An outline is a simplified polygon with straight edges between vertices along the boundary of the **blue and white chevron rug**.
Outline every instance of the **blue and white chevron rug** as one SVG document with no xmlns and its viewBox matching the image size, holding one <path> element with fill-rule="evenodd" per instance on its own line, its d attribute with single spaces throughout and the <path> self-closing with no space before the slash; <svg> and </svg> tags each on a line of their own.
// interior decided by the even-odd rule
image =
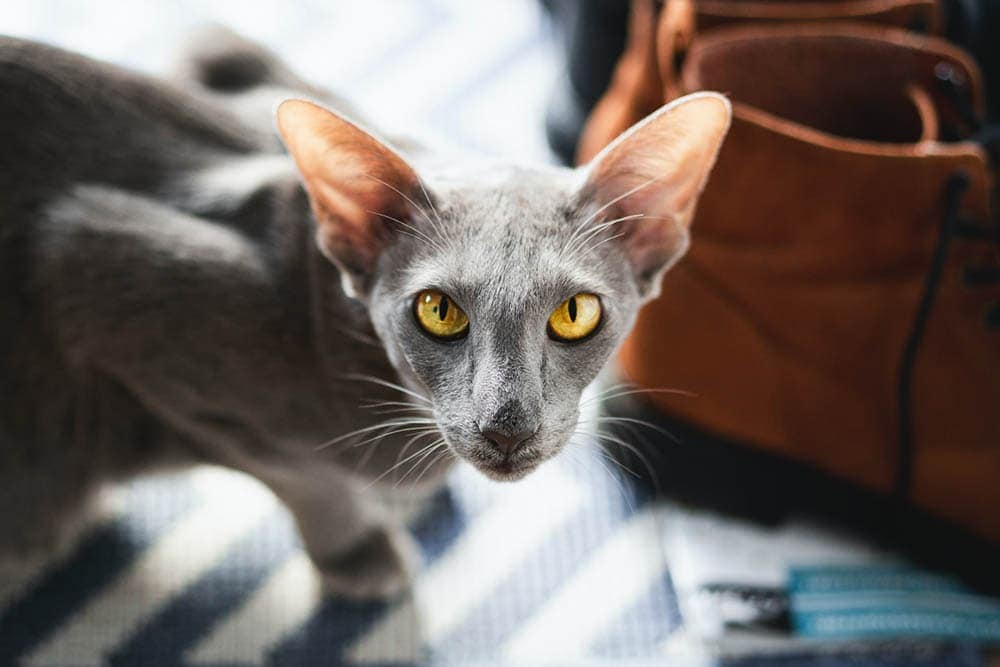
<svg viewBox="0 0 1000 667">
<path fill-rule="evenodd" d="M 679 622 L 659 538 L 657 511 L 646 502 L 647 496 L 625 484 L 581 444 L 572 455 L 547 467 L 518 486 L 485 483 L 472 469 L 457 470 L 447 489 L 419 505 L 400 508 L 426 559 L 412 594 L 390 603 L 355 603 L 321 597 L 313 568 L 303 553 L 289 515 L 260 484 L 219 468 L 141 481 L 115 492 L 106 502 L 108 516 L 70 554 L 5 577 L 0 596 L 0 665 L 112 665 L 422 664 L 426 661 L 488 661 L 505 656 L 515 665 L 550 657 L 562 660 L 653 656 Z"/>
</svg>

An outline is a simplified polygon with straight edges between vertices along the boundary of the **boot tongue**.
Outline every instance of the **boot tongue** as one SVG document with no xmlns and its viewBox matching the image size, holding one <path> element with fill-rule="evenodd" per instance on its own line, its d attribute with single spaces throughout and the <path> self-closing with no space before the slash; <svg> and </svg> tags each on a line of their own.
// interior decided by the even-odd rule
<svg viewBox="0 0 1000 667">
<path fill-rule="evenodd" d="M 839 27 L 801 27 L 793 28 L 747 28 L 716 30 L 697 41 L 684 65 L 683 84 L 687 90 L 709 89 L 727 92 L 733 101 L 748 105 L 783 119 L 840 137 L 884 143 L 916 143 L 939 139 L 939 114 L 941 101 L 928 92 L 935 83 L 935 66 L 944 61 L 958 67 L 948 53 L 935 52 L 913 42 L 896 43 L 885 38 L 886 32 L 880 30 L 878 38 L 866 35 L 867 30 L 853 25 L 850 33 Z"/>
</svg>

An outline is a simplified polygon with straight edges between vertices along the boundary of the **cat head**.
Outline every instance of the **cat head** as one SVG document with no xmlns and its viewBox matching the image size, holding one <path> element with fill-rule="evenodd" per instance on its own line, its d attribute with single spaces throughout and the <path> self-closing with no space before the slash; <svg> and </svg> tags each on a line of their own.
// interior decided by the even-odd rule
<svg viewBox="0 0 1000 667">
<path fill-rule="evenodd" d="M 517 479 L 560 450 L 578 427 L 580 397 L 630 331 L 641 303 L 657 295 L 662 274 L 686 252 L 694 209 L 730 123 L 730 105 L 720 94 L 698 93 L 668 104 L 620 136 L 586 166 L 575 169 L 490 165 L 437 168 L 413 163 L 353 123 L 308 101 L 288 100 L 278 108 L 278 127 L 299 169 L 311 202 L 320 250 L 340 269 L 345 292 L 363 302 L 392 362 L 404 382 L 431 401 L 437 426 L 450 448 L 493 479 Z"/>
</svg>

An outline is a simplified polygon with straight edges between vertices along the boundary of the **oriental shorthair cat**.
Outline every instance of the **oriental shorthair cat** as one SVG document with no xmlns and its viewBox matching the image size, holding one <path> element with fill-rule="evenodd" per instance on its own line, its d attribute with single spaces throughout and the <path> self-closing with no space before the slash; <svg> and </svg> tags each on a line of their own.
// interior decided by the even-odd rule
<svg viewBox="0 0 1000 667">
<path fill-rule="evenodd" d="M 578 427 L 580 396 L 629 332 L 641 304 L 657 294 L 663 272 L 685 252 L 692 213 L 729 125 L 730 107 L 721 95 L 701 92 L 669 104 L 628 131 L 589 164 L 578 169 L 445 160 L 407 140 L 379 138 L 338 100 L 300 80 L 265 50 L 230 33 L 216 32 L 194 47 L 173 79 L 154 79 L 42 44 L 0 37 L 0 549 L 6 557 L 55 548 L 84 516 L 87 500 L 101 484 L 148 470 L 192 463 L 218 464 L 249 474 L 268 486 L 293 512 L 306 549 L 332 592 L 361 597 L 389 595 L 405 586 L 414 555 L 406 533 L 382 517 L 368 497 L 382 485 L 438 480 L 453 460 L 463 459 L 494 480 L 518 480 L 561 451 Z"/>
</svg>

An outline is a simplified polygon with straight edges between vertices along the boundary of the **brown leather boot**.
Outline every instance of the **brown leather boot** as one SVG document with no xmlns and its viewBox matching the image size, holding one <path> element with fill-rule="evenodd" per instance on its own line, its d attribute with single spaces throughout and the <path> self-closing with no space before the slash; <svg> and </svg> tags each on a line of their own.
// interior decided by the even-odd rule
<svg viewBox="0 0 1000 667">
<path fill-rule="evenodd" d="M 938 33 L 942 25 L 941 9 L 937 0 L 864 0 L 860 2 L 852 0 L 824 0 L 805 2 L 782 0 L 686 0 L 695 4 L 697 13 L 697 23 L 699 30 L 735 23 L 758 22 L 762 23 L 818 21 L 827 22 L 841 21 L 870 22 L 903 28 L 913 31 Z"/>
<path fill-rule="evenodd" d="M 939 0 L 821 0 L 806 2 L 778 0 L 632 0 L 626 49 L 615 70 L 608 90 L 593 110 L 578 144 L 578 162 L 583 163 L 595 155 L 608 141 L 660 106 L 663 101 L 679 96 L 682 92 L 677 80 L 677 66 L 693 42 L 696 32 L 734 23 L 766 25 L 794 22 L 863 22 L 939 34 L 943 29 L 942 11 Z"/>
<path fill-rule="evenodd" d="M 983 147 L 973 142 L 943 143 L 939 138 L 968 131 L 962 126 L 982 103 L 976 66 L 960 51 L 936 39 L 883 27 L 816 25 L 718 29 L 700 36 L 689 51 L 680 82 L 684 90 L 727 90 L 734 104 L 734 121 L 694 220 L 692 250 L 665 278 L 662 296 L 645 308 L 619 359 L 625 376 L 642 388 L 683 388 L 696 396 L 652 392 L 647 398 L 663 412 L 721 437 L 796 460 L 885 495 L 894 495 L 1000 544 L 1000 247 L 990 201 L 992 179 Z"/>
</svg>

